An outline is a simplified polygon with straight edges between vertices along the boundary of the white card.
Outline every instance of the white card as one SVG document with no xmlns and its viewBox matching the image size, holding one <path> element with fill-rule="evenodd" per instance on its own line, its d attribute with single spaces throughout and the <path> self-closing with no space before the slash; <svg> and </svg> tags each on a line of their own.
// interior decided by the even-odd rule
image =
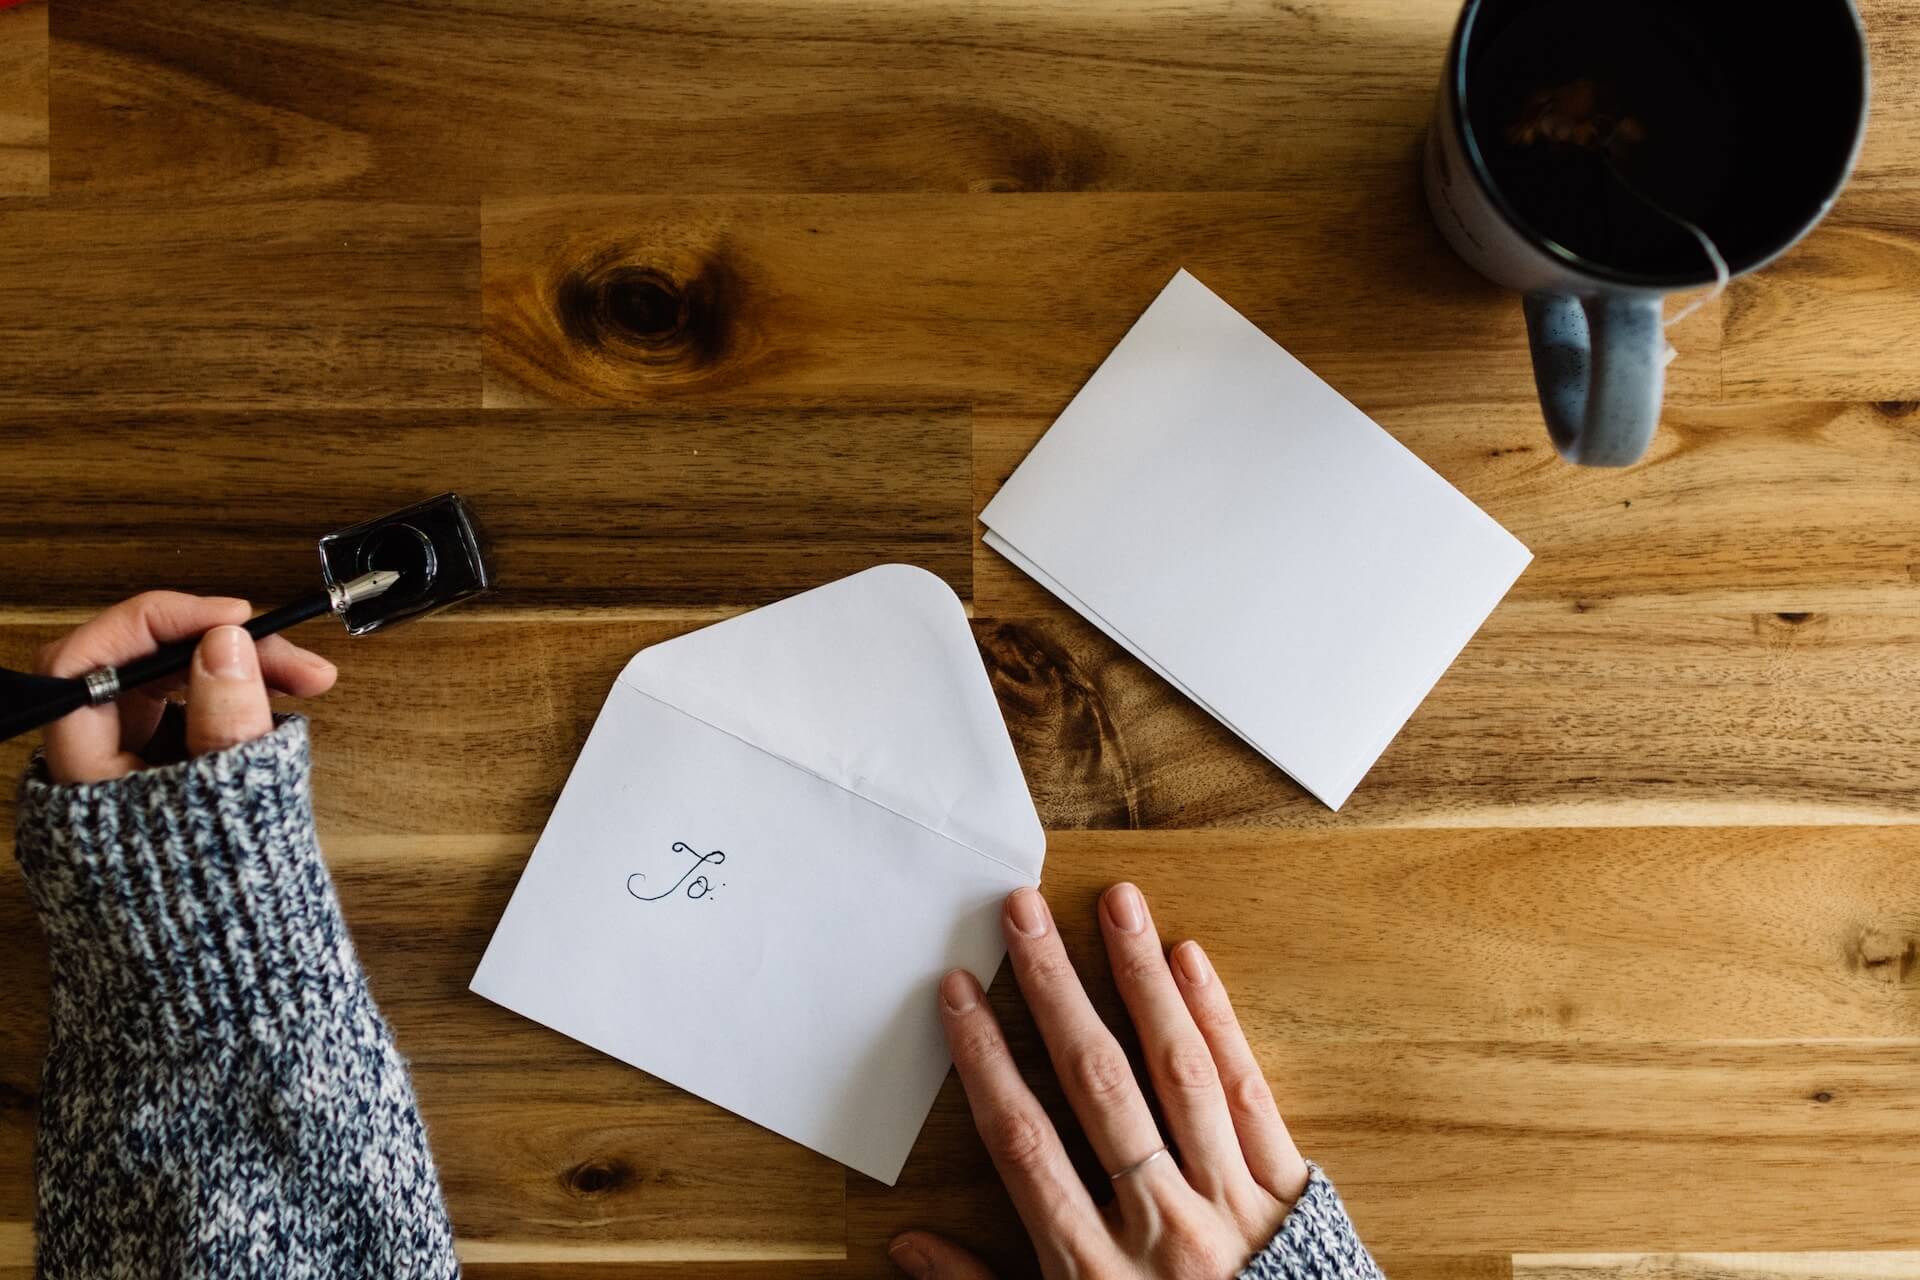
<svg viewBox="0 0 1920 1280">
<path fill-rule="evenodd" d="M 983 511 L 988 543 L 1172 682 L 1329 806 L 1338 809 L 1532 558 L 1527 549 L 1457 490 L 1188 273 L 1182 270 L 1154 301 Z"/>
<path fill-rule="evenodd" d="M 936 576 L 904 565 L 878 567 L 640 652 L 618 677 L 470 985 L 480 994 L 887 1183 L 895 1182 L 950 1064 L 935 1007 L 938 978 L 959 966 L 989 981 L 1004 954 L 997 917 L 1005 894 L 1039 880 L 1045 839 L 958 598 Z"/>
</svg>

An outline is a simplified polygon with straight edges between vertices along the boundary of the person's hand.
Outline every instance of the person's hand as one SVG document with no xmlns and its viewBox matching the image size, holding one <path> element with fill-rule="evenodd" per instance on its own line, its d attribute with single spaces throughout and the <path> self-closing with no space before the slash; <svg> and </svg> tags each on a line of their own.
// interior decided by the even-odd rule
<svg viewBox="0 0 1920 1280">
<path fill-rule="evenodd" d="M 962 969 L 946 975 L 939 992 L 945 1029 L 978 1130 L 1033 1241 L 1046 1277 L 1226 1280 L 1269 1241 L 1309 1182 L 1309 1170 L 1291 1138 L 1219 980 L 1198 944 L 1187 940 L 1165 955 L 1142 894 L 1124 882 L 1104 893 L 1098 913 L 1116 983 L 1139 1036 L 1152 1087 L 1161 1104 L 1178 1158 L 1167 1148 L 1126 1056 L 1087 998 L 1040 893 L 1025 888 L 1008 897 L 1002 921 L 1015 974 L 1081 1126 L 1114 1184 L 1113 1202 L 1098 1208 L 1040 1104 L 1019 1073 L 978 981 Z M 908 1231 L 892 1241 L 890 1256 L 914 1280 L 992 1280 L 992 1272 L 974 1255 L 936 1235 Z"/>
<path fill-rule="evenodd" d="M 59 785 L 112 780 L 148 766 L 143 754 L 160 724 L 168 689 L 186 688 L 186 744 L 189 755 L 205 754 L 257 738 L 273 728 L 268 689 L 302 697 L 319 696 L 333 686 L 337 673 L 331 662 L 276 635 L 258 643 L 240 626 L 251 615 L 247 601 L 233 598 L 207 598 L 155 590 L 115 605 L 41 651 L 38 667 L 43 675 L 74 678 L 98 667 L 124 664 L 165 644 L 205 632 L 187 673 L 124 692 L 114 702 L 74 711 L 46 728 L 46 758 L 50 778 Z"/>
</svg>

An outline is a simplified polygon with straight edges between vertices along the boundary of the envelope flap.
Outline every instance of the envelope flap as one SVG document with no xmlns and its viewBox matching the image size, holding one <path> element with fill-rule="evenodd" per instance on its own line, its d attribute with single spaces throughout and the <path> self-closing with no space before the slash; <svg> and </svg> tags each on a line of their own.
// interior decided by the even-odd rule
<svg viewBox="0 0 1920 1280">
<path fill-rule="evenodd" d="M 1044 853 L 1044 836 L 961 604 L 940 578 L 910 565 L 882 565 L 644 650 L 623 669 L 621 682 L 1037 880 Z"/>
</svg>

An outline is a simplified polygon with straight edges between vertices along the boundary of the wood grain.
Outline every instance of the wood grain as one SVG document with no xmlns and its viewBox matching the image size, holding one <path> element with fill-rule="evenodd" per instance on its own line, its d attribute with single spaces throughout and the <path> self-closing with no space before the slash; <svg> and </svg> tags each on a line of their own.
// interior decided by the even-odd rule
<svg viewBox="0 0 1920 1280">
<path fill-rule="evenodd" d="M 1513 1259 L 1514 1280 L 1913 1280 L 1920 1275 L 1920 1254 L 1908 1252 L 1851 1253 L 1804 1254 L 1558 1255 L 1522 1255 Z"/>
<path fill-rule="evenodd" d="M 1008 200 L 929 196 L 743 197 L 571 197 L 487 201 L 483 214 L 485 395 L 488 406 L 633 404 L 698 399 L 744 402 L 923 398 L 1057 413 L 1180 265 L 1187 267 L 1363 408 L 1451 399 L 1533 401 L 1534 392 L 1517 303 L 1453 259 L 1427 217 L 1411 167 L 1377 183 L 1301 184 L 1271 193 L 1047 195 Z M 1668 397 L 1676 403 L 1718 395 L 1718 304 L 1674 330 L 1686 358 L 1670 369 Z"/>
<path fill-rule="evenodd" d="M 1575 611 L 1825 613 L 1920 604 L 1920 530 L 1912 516 L 1920 481 L 1920 422 L 1902 405 L 1775 403 L 1736 407 L 1690 406 L 1669 409 L 1648 459 L 1631 469 L 1573 468 L 1558 461 L 1533 405 L 1438 402 L 1382 407 L 1376 415 L 1386 429 L 1515 534 L 1536 555 L 1507 598 Z M 983 411 L 975 420 L 975 507 L 984 506 L 1051 423 L 1051 415 Z M 1045 591 L 984 543 L 975 543 L 975 604 L 983 615 L 1010 617 L 1045 613 L 1055 606 Z"/>
<path fill-rule="evenodd" d="M 1089 970 L 1104 968 L 1093 926 L 1093 899 L 1107 884 L 1130 879 L 1150 892 L 1165 936 L 1202 938 L 1257 1043 L 1392 1040 L 1543 1042 L 1722 1040 L 1920 1039 L 1920 884 L 1912 874 L 1920 837 L 1907 828 L 1658 828 L 1414 831 L 1386 840 L 1366 831 L 1054 832 L 1046 881 L 1071 949 Z M 466 986 L 531 848 L 533 835 L 351 836 L 323 822 L 323 839 L 376 991 L 417 1067 L 443 1071 L 552 1060 L 531 1083 L 557 1093 L 565 1072 L 605 1061 L 590 1051 L 470 996 Z M 39 1052 L 45 1010 L 40 955 L 27 947 L 0 959 L 8 1044 L 24 1059 Z M 0 910 L 13 938 L 35 939 L 29 911 L 10 863 Z M 701 1113 L 708 1105 L 660 1085 L 649 1096 Z M 421 927 L 420 903 L 434 903 L 433 929 Z M 1231 899 L 1238 911 L 1223 922 L 1218 903 Z"/>
<path fill-rule="evenodd" d="M 46 196 L 50 189 L 48 77 L 49 53 L 49 6 L 46 0 L 35 0 L 16 7 L 0 8 L 0 198 Z"/>
<path fill-rule="evenodd" d="M 1516 602 L 1499 609 L 1410 721 L 1342 812 L 1333 814 L 1090 626 L 1061 612 L 1021 620 L 975 619 L 975 631 L 1044 822 L 1051 827 L 1357 826 L 1370 827 L 1912 822 L 1920 799 L 1920 719 L 1908 714 L 1913 689 L 1920 686 L 1920 623 L 1908 608 L 1832 613 L 1705 613 Z M 306 627 L 299 638 L 342 664 L 342 687 L 309 707 L 321 746 L 316 770 L 318 812 L 344 832 L 533 831 L 541 825 L 618 669 L 636 650 L 690 629 L 694 622 L 477 622 L 452 619 L 354 641 L 329 628 Z M 60 626 L 0 627 L 0 666 L 27 663 Z M 25 760 L 25 742 L 0 744 L 0 766 Z M 408 760 L 398 773 L 375 762 Z"/>
<path fill-rule="evenodd" d="M 1708 1240 L 1734 1250 L 1911 1249 L 1920 1235 L 1920 1158 L 1909 1094 L 1915 1050 L 1908 1042 L 1515 1046 L 1368 1044 L 1277 1048 L 1263 1057 L 1303 1150 L 1337 1149 L 1328 1164 L 1367 1240 L 1381 1249 L 1483 1252 L 1494 1242 L 1519 1251 L 1591 1250 L 1607 1240 L 1634 1238 L 1650 1251 L 1688 1250 Z M 1823 1214 L 1806 1214 L 1802 1167 L 1840 1168 L 1857 1194 Z"/>
<path fill-rule="evenodd" d="M 1920 1019 L 1920 888 L 1911 876 L 1913 832 L 1775 831 L 1420 832 L 1387 845 L 1360 832 L 1056 836 L 1047 879 L 1063 933 L 1104 1014 L 1123 1026 L 1100 953 L 1092 901 L 1106 882 L 1131 877 L 1150 893 L 1166 937 L 1201 931 L 1304 1146 L 1328 1158 L 1369 1238 L 1383 1249 L 1474 1258 L 1519 1249 L 1580 1249 L 1629 1234 L 1653 1247 L 1690 1248 L 1709 1238 L 1742 1248 L 1912 1247 L 1920 1214 L 1920 1124 L 1905 1101 Z M 471 995 L 464 986 L 531 844 L 529 837 L 345 837 L 323 836 L 370 979 L 412 1065 L 455 1213 L 483 1261 L 821 1258 L 878 1261 L 891 1232 L 921 1222 L 990 1242 L 1012 1240 L 1009 1213 L 951 1080 L 897 1190 L 843 1174 L 837 1166 Z M 0 953 L 0 1080 L 23 1123 L 32 1109 L 44 1016 L 44 977 L 37 947 Z M 1029 1019 L 1004 981 L 993 996 L 1017 1052 L 1064 1124 L 1066 1115 Z M 1805 1162 L 1819 1160 L 1837 1206 L 1822 1214 L 1793 1213 Z M 17 873 L 0 878 L 0 923 L 15 937 L 33 937 Z M 25 1215 L 24 1177 L 0 1179 L 0 1221 Z M 1237 901 L 1241 928 L 1222 928 L 1220 902 Z M 1534 1196 L 1552 1197 L 1555 1215 L 1526 1213 Z M 1743 1159 L 1711 1158 L 1737 1135 Z"/>
<path fill-rule="evenodd" d="M 1857 6 L 1867 31 L 1872 78 L 1868 127 L 1852 184 L 1860 188 L 1911 190 L 1920 185 L 1920 153 L 1913 142 L 1920 133 L 1920 11 L 1896 0 L 1870 0 Z"/>
<path fill-rule="evenodd" d="M 529 1059 L 415 1066 L 416 1090 L 430 1131 L 452 1217 L 461 1225 L 464 1259 L 495 1262 L 540 1261 L 557 1255 L 601 1262 L 697 1259 L 771 1262 L 844 1257 L 845 1179 L 839 1165 L 552 1033 L 543 1033 Z M 489 1009 L 475 1023 L 502 1020 L 502 1011 Z"/>
<path fill-rule="evenodd" d="M 1053 4 L 766 0 L 741 8 L 709 2 L 642 9 L 596 0 L 548 16 L 499 0 L 459 4 L 430 0 L 356 11 L 349 27 L 331 5 L 280 6 L 257 0 L 184 10 L 163 0 L 62 5 L 56 20 L 56 108 L 63 122 L 62 190 L 120 197 L 187 187 L 220 195 L 374 191 L 491 193 L 825 191 L 1276 190 L 1335 172 L 1362 181 L 1409 168 L 1431 108 L 1442 56 L 1458 7 L 1449 0 L 1343 0 L 1338 4 L 1251 7 L 1224 0 L 1054 0 Z M 1914 185 L 1920 178 L 1908 145 L 1920 107 L 1914 86 L 1920 37 L 1902 0 L 1862 3 L 1875 57 L 1875 128 L 1859 166 L 1862 185 Z"/>
<path fill-rule="evenodd" d="M 1721 357 L 1726 394 L 1731 398 L 1822 398 L 1888 402 L 1889 411 L 1909 411 L 1920 399 L 1920 346 L 1912 338 L 1920 324 L 1920 199 L 1910 193 L 1857 189 L 1845 194 L 1831 217 L 1777 263 L 1732 285 L 1725 303 L 1725 339 Z"/>
<path fill-rule="evenodd" d="M 1035 1274 L 1033 1256 L 949 1079 L 897 1188 L 888 1189 L 469 994 L 466 982 L 619 664 L 641 647 L 882 559 L 925 564 L 960 591 L 1050 838 L 1047 889 L 1102 1014 L 1121 1024 L 1092 923 L 1097 890 L 1123 877 L 1147 888 L 1166 932 L 1205 940 L 1306 1150 L 1326 1162 L 1395 1280 L 1914 1280 L 1920 1267 L 1920 611 L 1920 293 L 1920 8 L 1865 0 L 1875 98 L 1857 173 L 1826 224 L 1678 329 L 1665 423 L 1646 464 L 1620 472 L 1560 465 L 1540 426 L 1516 301 L 1455 262 L 1427 222 L 1414 164 L 1458 0 L 749 0 L 648 6 L 587 0 L 551 12 L 503 0 L 31 1 L 0 13 L 0 665 L 12 666 L 109 599 L 151 585 L 275 598 L 311 583 L 316 534 L 432 491 L 465 490 L 497 539 L 503 587 L 482 604 L 359 642 L 317 624 L 299 635 L 342 664 L 342 687 L 312 706 L 322 836 L 375 991 L 413 1065 L 470 1273 L 480 1280 L 880 1280 L 893 1231 L 931 1226 L 978 1246 L 1008 1280 Z M 1184 264 L 1526 541 L 1538 559 L 1337 816 L 973 539 L 975 514 L 1170 275 Z M 44 958 L 13 860 L 0 857 L 0 1279 L 30 1275 L 31 1155 L 47 1003 Z M 1030 1020 L 1006 981 L 992 997 L 1042 1101 L 1066 1118 Z M 20 741 L 0 745 L 0 777 L 25 764 Z"/>
<path fill-rule="evenodd" d="M 125 196 L 191 184 L 218 193 L 384 191 L 523 193 L 642 191 L 1260 189 L 1330 170 L 1379 172 L 1407 166 L 1430 105 L 1452 16 L 1447 7 L 1371 0 L 1321 12 L 1253 9 L 1215 2 L 1169 10 L 1146 3 L 969 6 L 841 0 L 637 9 L 600 0 L 549 17 L 499 0 L 381 7 L 344 28 L 330 7 L 242 3 L 186 14 L 157 2 L 71 6 L 58 15 L 57 109 L 74 130 L 61 190 Z M 1204 149 L 1173 145 L 1196 132 L 1213 139 Z"/>
<path fill-rule="evenodd" d="M 105 409 L 474 406 L 479 394 L 475 331 L 477 217 L 471 208 L 366 202 L 260 203 L 215 208 L 193 203 L 159 205 L 136 211 L 54 201 L 45 206 L 7 210 L 0 242 L 0 340 L 5 342 L 7 376 L 0 380 L 0 409 L 96 407 Z"/>
<path fill-rule="evenodd" d="M 0 431 L 10 466 L 0 472 L 0 611 L 67 607 L 80 615 L 150 587 L 246 596 L 265 605 L 318 588 L 317 537 L 447 489 L 467 496 L 491 543 L 497 590 L 458 615 L 470 619 L 478 610 L 601 615 L 616 611 L 692 615 L 761 604 L 885 561 L 912 560 L 971 595 L 971 422 L 965 409 L 718 412 L 704 409 L 621 413 L 286 412 L 265 432 L 245 414 L 16 414 Z M 75 471 L 75 440 L 84 436 L 87 466 Z"/>
</svg>

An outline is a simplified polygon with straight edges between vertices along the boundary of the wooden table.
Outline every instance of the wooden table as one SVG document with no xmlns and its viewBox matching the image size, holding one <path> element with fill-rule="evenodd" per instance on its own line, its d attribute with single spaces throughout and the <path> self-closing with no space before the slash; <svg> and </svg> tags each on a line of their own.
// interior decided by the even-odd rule
<svg viewBox="0 0 1920 1280">
<path fill-rule="evenodd" d="M 8 666 L 104 603 L 150 585 L 278 599 L 313 582 L 316 534 L 444 488 L 466 492 L 500 538 L 502 590 L 483 604 L 361 643 L 316 625 L 302 636 L 342 664 L 342 687 L 313 707 L 322 836 L 375 988 L 410 1058 L 473 1276 L 884 1276 L 886 1236 L 910 1224 L 950 1230 L 1021 1274 L 1027 1251 L 950 1081 L 897 1188 L 888 1189 L 467 994 L 466 980 L 618 665 L 639 647 L 881 560 L 924 564 L 963 595 L 1051 839 L 1047 885 L 1084 968 L 1098 973 L 1093 895 L 1122 876 L 1146 887 L 1166 928 L 1208 940 L 1305 1149 L 1327 1163 L 1394 1277 L 1920 1277 L 1920 170 L 1920 8 L 1870 0 L 1875 115 L 1856 178 L 1822 229 L 1678 329 L 1667 418 L 1649 461 L 1629 471 L 1575 470 L 1553 458 L 1534 406 L 1517 304 L 1449 258 L 1421 207 L 1414 161 L 1455 7 L 1451 0 L 980 0 L 575 3 L 567 15 L 511 0 L 37 2 L 0 12 L 0 655 Z M 1539 558 L 1337 816 L 979 544 L 974 514 L 1177 266 L 1187 265 L 1521 537 Z M 10 857 L 0 891 L 0 1270 L 27 1266 L 45 961 Z M 1006 983 L 993 997 L 1026 1064 L 1043 1058 Z"/>
</svg>

